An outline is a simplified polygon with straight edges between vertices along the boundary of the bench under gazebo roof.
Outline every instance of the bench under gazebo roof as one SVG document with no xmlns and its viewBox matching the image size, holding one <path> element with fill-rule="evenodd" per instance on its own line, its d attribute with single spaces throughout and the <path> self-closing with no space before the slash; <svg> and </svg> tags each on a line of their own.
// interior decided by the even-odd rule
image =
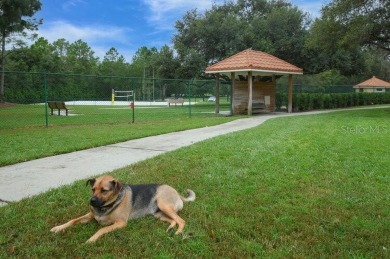
<svg viewBox="0 0 390 259">
<path fill-rule="evenodd" d="M 247 109 L 250 116 L 252 113 L 252 108 L 253 76 L 272 76 L 274 82 L 275 80 L 275 76 L 284 75 L 289 75 L 288 108 L 288 112 L 292 112 L 292 92 L 293 88 L 292 77 L 294 75 L 302 75 L 304 70 L 283 60 L 264 52 L 250 49 L 247 49 L 236 54 L 221 61 L 206 68 L 205 73 L 212 74 L 216 74 L 218 79 L 221 74 L 226 75 L 231 78 L 233 84 L 232 89 L 234 89 L 234 80 L 236 76 L 247 76 L 248 80 L 248 104 Z M 218 99 L 216 105 L 219 106 Z M 220 111 L 217 107 L 215 111 Z M 219 87 L 215 87 L 219 90 Z"/>
</svg>

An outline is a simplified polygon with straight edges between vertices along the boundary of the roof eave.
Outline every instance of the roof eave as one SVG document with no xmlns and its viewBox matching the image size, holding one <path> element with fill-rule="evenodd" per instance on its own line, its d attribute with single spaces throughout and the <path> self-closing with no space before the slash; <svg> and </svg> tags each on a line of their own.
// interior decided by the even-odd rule
<svg viewBox="0 0 390 259">
<path fill-rule="evenodd" d="M 303 70 L 302 72 L 294 71 L 287 71 L 269 70 L 251 69 L 226 69 L 228 70 L 223 70 L 207 71 L 206 69 L 205 73 L 210 74 L 218 74 L 216 73 L 225 74 L 229 74 L 233 72 L 240 74 L 240 73 L 249 72 L 253 72 L 261 74 L 265 74 L 284 75 L 294 74 L 297 75 L 301 75 L 303 74 Z"/>
<path fill-rule="evenodd" d="M 367 86 L 357 85 L 352 88 L 358 89 L 356 88 L 390 88 L 390 86 Z"/>
</svg>

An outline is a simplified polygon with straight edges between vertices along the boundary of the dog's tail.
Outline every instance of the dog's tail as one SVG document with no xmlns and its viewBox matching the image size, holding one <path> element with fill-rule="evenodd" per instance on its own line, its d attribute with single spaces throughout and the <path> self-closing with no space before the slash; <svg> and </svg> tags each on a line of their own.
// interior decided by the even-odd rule
<svg viewBox="0 0 390 259">
<path fill-rule="evenodd" d="M 187 197 L 180 196 L 180 198 L 183 200 L 181 201 L 187 202 L 194 201 L 196 197 L 196 196 L 195 192 L 189 189 L 185 190 L 187 191 Z"/>
</svg>

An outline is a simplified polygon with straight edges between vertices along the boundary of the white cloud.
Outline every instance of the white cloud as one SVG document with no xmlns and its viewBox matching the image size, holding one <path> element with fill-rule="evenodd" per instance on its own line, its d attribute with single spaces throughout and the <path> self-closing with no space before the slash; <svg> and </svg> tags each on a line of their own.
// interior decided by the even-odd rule
<svg viewBox="0 0 390 259">
<path fill-rule="evenodd" d="M 144 5 L 150 10 L 150 14 L 147 20 L 149 23 L 154 25 L 157 30 L 173 30 L 173 24 L 176 20 L 181 19 L 185 12 L 196 8 L 200 12 L 210 9 L 213 3 L 218 4 L 218 5 L 222 4 L 227 0 L 217 0 L 213 1 L 209 0 L 142 0 Z M 291 0 L 291 2 L 305 12 L 307 12 L 313 17 L 319 17 L 321 8 L 324 5 L 331 0 L 319 0 L 315 1 L 311 0 Z"/>
<path fill-rule="evenodd" d="M 96 54 L 98 56 L 102 59 L 105 53 L 112 47 L 131 47 L 131 41 L 129 38 L 129 33 L 131 29 L 123 27 L 103 25 L 85 25 L 79 26 L 63 20 L 59 20 L 53 22 L 47 23 L 42 26 L 38 32 L 39 37 L 43 37 L 50 42 L 53 42 L 59 39 L 63 38 L 72 43 L 80 39 L 86 42 Z"/>
<path fill-rule="evenodd" d="M 148 19 L 149 22 L 156 25 L 161 29 L 173 29 L 173 24 L 176 20 L 171 17 L 175 17 L 179 19 L 185 14 L 185 12 L 195 8 L 200 11 L 203 11 L 211 7 L 213 3 L 221 3 L 224 1 L 220 0 L 213 1 L 207 0 L 143 0 L 143 3 L 149 8 L 151 13 Z"/>
<path fill-rule="evenodd" d="M 86 1 L 84 0 L 69 0 L 62 3 L 62 8 L 66 10 L 70 8 L 74 7 L 80 4 L 86 4 Z"/>
<path fill-rule="evenodd" d="M 56 40 L 60 38 L 64 38 L 70 41 L 74 41 L 80 39 L 87 41 L 93 41 L 101 39 L 108 39 L 106 38 L 114 39 L 114 38 L 118 41 L 124 41 L 126 38 L 126 34 L 130 29 L 113 26 L 92 25 L 88 26 L 78 26 L 68 22 L 64 21 L 55 21 L 44 25 L 40 29 L 38 33 L 43 36 L 50 41 Z"/>
<path fill-rule="evenodd" d="M 156 19 L 161 18 L 165 13 L 177 10 L 185 10 L 183 9 L 189 10 L 195 8 L 202 10 L 211 6 L 212 2 L 208 0 L 199 0 L 195 1 L 181 0 L 144 0 L 144 3 L 149 6 L 152 12 Z"/>
</svg>

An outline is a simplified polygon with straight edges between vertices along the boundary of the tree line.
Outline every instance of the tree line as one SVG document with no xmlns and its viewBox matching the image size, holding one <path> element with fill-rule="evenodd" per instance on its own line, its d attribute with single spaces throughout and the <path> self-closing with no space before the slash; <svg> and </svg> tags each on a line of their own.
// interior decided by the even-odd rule
<svg viewBox="0 0 390 259">
<path fill-rule="evenodd" d="M 334 0 L 322 7 L 320 17 L 313 18 L 287 0 L 246 0 L 226 1 L 222 4 L 213 4 L 211 8 L 203 12 L 189 10 L 174 25 L 176 31 L 172 40 L 172 47 L 165 45 L 159 49 L 141 46 L 129 61 L 112 46 L 101 60 L 97 57 L 91 47 L 81 39 L 71 43 L 65 39 L 59 39 L 50 43 L 47 39 L 39 38 L 30 46 L 13 41 L 13 35 L 23 32 L 27 29 L 38 29 L 41 21 L 30 17 L 41 8 L 39 0 L 0 0 L 0 26 L 2 43 L 2 71 L 47 72 L 151 78 L 180 79 L 206 79 L 211 77 L 203 73 L 204 69 L 210 65 L 247 48 L 263 51 L 283 59 L 304 69 L 306 76 L 297 78 L 298 83 L 325 87 L 329 85 L 354 84 L 375 75 L 390 82 L 390 4 L 388 0 Z M 15 47 L 6 51 L 5 44 L 13 42 Z M 4 97 L 3 85 L 1 86 L 0 99 Z"/>
</svg>

